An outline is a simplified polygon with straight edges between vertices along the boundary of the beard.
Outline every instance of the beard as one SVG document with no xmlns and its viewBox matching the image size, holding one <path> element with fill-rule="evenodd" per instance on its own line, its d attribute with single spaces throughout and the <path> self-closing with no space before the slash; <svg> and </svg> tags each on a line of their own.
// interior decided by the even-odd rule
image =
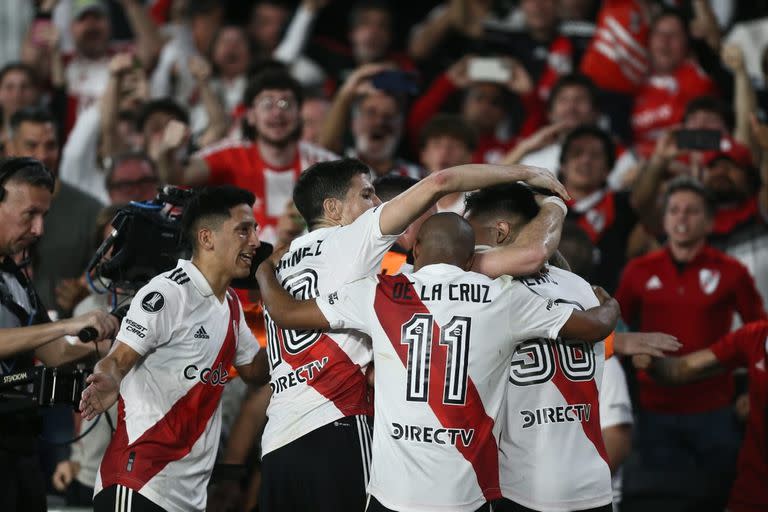
<svg viewBox="0 0 768 512">
<path fill-rule="evenodd" d="M 254 134 L 254 140 L 259 139 L 264 142 L 279 149 L 283 149 L 288 146 L 295 143 L 300 139 L 303 127 L 300 120 L 297 124 L 296 128 L 283 137 L 279 138 L 275 138 L 259 132 L 255 127 L 252 127 Z"/>
<path fill-rule="evenodd" d="M 371 160 L 378 161 L 389 159 L 393 157 L 398 143 L 398 137 L 395 135 L 388 135 L 385 140 L 377 141 L 375 143 L 369 135 L 360 135 L 355 140 L 355 146 L 358 153 L 363 159 L 367 158 Z"/>
</svg>

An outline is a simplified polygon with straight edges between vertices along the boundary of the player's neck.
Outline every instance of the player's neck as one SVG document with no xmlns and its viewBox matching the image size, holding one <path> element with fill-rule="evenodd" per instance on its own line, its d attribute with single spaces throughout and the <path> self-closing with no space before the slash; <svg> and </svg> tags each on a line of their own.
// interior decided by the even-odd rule
<svg viewBox="0 0 768 512">
<path fill-rule="evenodd" d="M 206 261 L 206 258 L 192 257 L 192 264 L 201 272 L 211 288 L 212 292 L 220 302 L 224 302 L 226 291 L 231 282 L 231 276 L 221 270 L 220 265 L 215 261 Z"/>
<path fill-rule="evenodd" d="M 694 259 L 704 246 L 706 242 L 705 238 L 689 244 L 688 243 L 684 244 L 676 243 L 670 241 L 668 245 L 674 261 L 687 263 Z"/>
<path fill-rule="evenodd" d="M 323 217 L 318 221 L 311 227 L 310 231 L 314 231 L 318 229 L 324 228 L 333 227 L 343 226 L 344 224 L 338 221 L 333 220 L 326 217 Z"/>
<path fill-rule="evenodd" d="M 275 145 L 259 137 L 256 142 L 258 147 L 259 153 L 264 162 L 271 166 L 281 168 L 287 167 L 292 164 L 296 156 L 297 141 L 293 141 L 285 144 Z"/>
</svg>

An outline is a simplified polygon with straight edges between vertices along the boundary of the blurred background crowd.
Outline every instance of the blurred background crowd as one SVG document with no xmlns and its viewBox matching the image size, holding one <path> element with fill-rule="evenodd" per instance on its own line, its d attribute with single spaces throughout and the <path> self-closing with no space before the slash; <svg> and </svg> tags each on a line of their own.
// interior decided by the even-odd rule
<svg viewBox="0 0 768 512">
<path fill-rule="evenodd" d="M 6 0 L 0 3 L 0 137 L 3 155 L 36 157 L 59 177 L 44 234 L 30 256 L 30 272 L 45 305 L 58 319 L 109 303 L 90 291 L 83 271 L 120 204 L 152 199 L 160 185 L 235 184 L 254 192 L 261 239 L 283 247 L 306 229 L 290 199 L 298 173 L 316 161 L 352 155 L 369 165 L 383 200 L 436 170 L 472 162 L 539 165 L 557 173 L 571 196 L 561 249 L 575 272 L 617 296 L 627 330 L 672 333 L 681 343 L 680 355 L 706 347 L 740 324 L 765 318 L 764 302 L 768 294 L 768 129 L 763 109 L 768 98 L 768 2 L 724 0 L 390 0 Z M 624 510 L 648 510 L 660 503 L 704 511 L 727 497 L 749 405 L 744 373 L 725 374 L 678 388 L 662 388 L 627 364 L 610 385 L 616 392 L 616 432 L 611 469 L 623 468 L 623 486 L 615 485 Z M 90 434 L 73 445 L 60 444 L 82 430 L 70 409 L 47 411 L 46 454 L 53 502 L 82 503 L 88 496 L 108 431 Z M 258 457 L 248 456 L 252 444 L 229 449 L 250 469 L 226 499 L 212 491 L 212 508 L 238 502 L 236 510 L 252 510 L 258 482 Z M 238 414 L 246 386 L 234 384 L 225 403 L 225 437 Z M 663 210 L 660 199 L 672 181 L 692 193 Z M 464 212 L 464 196 L 451 195 L 438 202 L 438 211 Z M 249 307 L 258 332 L 258 300 Z"/>
</svg>

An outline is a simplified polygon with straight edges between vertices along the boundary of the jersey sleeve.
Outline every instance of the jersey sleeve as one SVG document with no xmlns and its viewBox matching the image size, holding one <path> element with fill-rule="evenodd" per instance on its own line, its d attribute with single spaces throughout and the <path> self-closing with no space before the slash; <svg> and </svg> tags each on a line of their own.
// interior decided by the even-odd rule
<svg viewBox="0 0 768 512">
<path fill-rule="evenodd" d="M 373 311 L 373 297 L 377 283 L 376 277 L 371 276 L 348 284 L 329 294 L 322 295 L 316 299 L 317 304 L 332 329 L 355 329 L 370 335 L 372 322 L 371 315 Z"/>
<path fill-rule="evenodd" d="M 163 278 L 155 278 L 142 288 L 133 299 L 128 312 L 122 321 L 117 340 L 127 345 L 142 356 L 159 346 L 169 341 L 176 326 L 181 325 L 182 295 L 174 283 Z"/>
<path fill-rule="evenodd" d="M 234 365 L 239 366 L 246 365 L 252 362 L 253 359 L 260 349 L 257 339 L 247 324 L 242 306 L 238 302 L 239 316 L 239 327 Z"/>
<path fill-rule="evenodd" d="M 502 276 L 507 302 L 506 306 L 507 312 L 506 317 L 509 321 L 508 332 L 514 333 L 521 339 L 541 338 L 556 339 L 560 331 L 572 314 L 573 306 L 568 304 L 562 304 L 552 299 L 546 299 L 532 291 L 520 283 L 507 276 Z"/>
<path fill-rule="evenodd" d="M 384 256 L 400 235 L 383 235 L 380 228 L 380 217 L 384 204 L 365 212 L 352 223 L 339 229 L 335 237 L 335 242 L 329 247 L 332 254 L 328 255 L 338 268 L 346 269 L 347 276 L 341 284 L 350 282 L 378 273 Z"/>
<path fill-rule="evenodd" d="M 615 358 L 605 361 L 599 397 L 599 402 L 600 424 L 602 429 L 618 425 L 633 423 L 632 408 L 627 384 L 624 372 L 619 361 Z"/>
<path fill-rule="evenodd" d="M 721 338 L 715 343 L 709 347 L 722 366 L 732 368 L 748 366 L 749 362 L 748 345 L 757 340 L 765 339 L 766 324 L 763 322 L 744 325 L 739 329 L 728 334 Z"/>
</svg>

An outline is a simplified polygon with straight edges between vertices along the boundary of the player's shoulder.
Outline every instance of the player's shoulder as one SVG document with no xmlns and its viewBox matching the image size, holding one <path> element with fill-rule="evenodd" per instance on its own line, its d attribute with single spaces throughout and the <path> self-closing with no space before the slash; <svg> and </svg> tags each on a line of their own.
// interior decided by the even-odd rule
<svg viewBox="0 0 768 512">
<path fill-rule="evenodd" d="M 549 266 L 547 269 L 547 273 L 556 281 L 561 285 L 570 288 L 576 288 L 584 290 L 588 290 L 591 292 L 592 288 L 590 283 L 580 276 L 570 271 L 553 266 Z"/>
<path fill-rule="evenodd" d="M 738 259 L 720 250 L 710 246 L 706 246 L 704 250 L 706 260 L 720 265 L 723 267 L 736 273 L 747 273 L 749 272 L 746 266 Z"/>
<path fill-rule="evenodd" d="M 176 309 L 177 306 L 185 300 L 191 289 L 190 278 L 185 269 L 181 265 L 169 271 L 159 274 L 153 278 L 137 292 L 136 298 L 141 301 L 141 308 L 148 313 L 158 313 L 166 307 Z"/>
</svg>

